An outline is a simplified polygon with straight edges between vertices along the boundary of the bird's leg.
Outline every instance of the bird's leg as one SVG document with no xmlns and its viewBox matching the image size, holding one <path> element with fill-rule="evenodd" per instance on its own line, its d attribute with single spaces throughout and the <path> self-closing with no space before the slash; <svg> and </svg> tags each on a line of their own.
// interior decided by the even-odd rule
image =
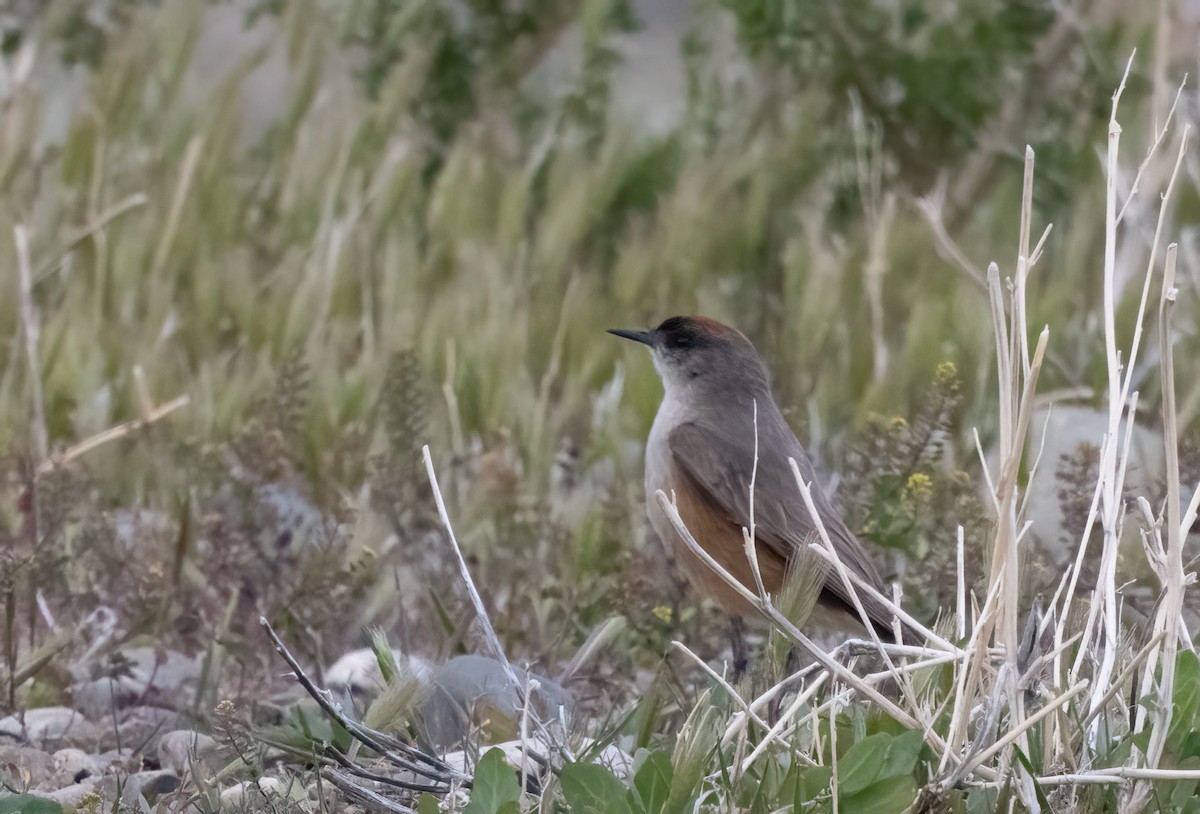
<svg viewBox="0 0 1200 814">
<path fill-rule="evenodd" d="M 733 680 L 738 682 L 745 673 L 748 666 L 748 659 L 745 638 L 745 632 L 744 623 L 741 617 L 734 615 L 731 619 L 730 630 L 733 665 Z"/>
<path fill-rule="evenodd" d="M 787 649 L 785 658 L 783 671 L 785 675 L 792 675 L 804 668 L 800 661 L 801 652 L 797 644 L 791 644 Z"/>
</svg>

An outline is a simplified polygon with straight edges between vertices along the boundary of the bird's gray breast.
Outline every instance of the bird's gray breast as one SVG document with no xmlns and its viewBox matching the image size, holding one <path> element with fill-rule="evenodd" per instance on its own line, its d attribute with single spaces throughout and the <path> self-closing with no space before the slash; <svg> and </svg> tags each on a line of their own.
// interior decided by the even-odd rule
<svg viewBox="0 0 1200 814">
<path fill-rule="evenodd" d="M 675 485 L 675 467 L 669 441 L 671 430 L 691 417 L 682 400 L 675 396 L 668 390 L 665 394 L 652 426 L 646 446 L 645 480 L 646 496 L 650 517 L 655 527 L 659 531 L 659 517 L 663 514 L 657 504 L 656 491 L 663 490 L 669 498 Z"/>
</svg>

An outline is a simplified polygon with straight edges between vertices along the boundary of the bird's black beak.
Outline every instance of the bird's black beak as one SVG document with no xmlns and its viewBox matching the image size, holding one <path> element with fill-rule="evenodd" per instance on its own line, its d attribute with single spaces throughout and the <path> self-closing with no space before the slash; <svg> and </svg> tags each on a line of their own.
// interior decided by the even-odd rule
<svg viewBox="0 0 1200 814">
<path fill-rule="evenodd" d="M 651 333 L 647 331 L 637 331 L 618 329 L 609 329 L 608 333 L 650 346 L 654 344 Z"/>
</svg>

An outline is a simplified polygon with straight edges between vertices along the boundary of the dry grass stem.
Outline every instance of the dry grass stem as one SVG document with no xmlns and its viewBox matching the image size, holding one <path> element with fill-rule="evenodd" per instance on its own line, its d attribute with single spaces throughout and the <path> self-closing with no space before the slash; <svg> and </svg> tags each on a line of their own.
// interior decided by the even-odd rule
<svg viewBox="0 0 1200 814">
<path fill-rule="evenodd" d="M 469 596 L 485 638 L 494 658 L 500 663 L 511 684 L 519 693 L 523 693 L 523 686 L 515 674 L 496 633 L 481 597 L 478 592 L 454 532 L 437 479 L 428 444 L 421 448 L 427 475 L 433 491 L 439 516 L 451 545 L 461 577 L 468 591 Z"/>
<path fill-rule="evenodd" d="M 30 259 L 28 232 L 22 224 L 13 227 L 17 258 L 17 269 L 19 277 L 20 316 L 30 380 L 32 404 L 32 423 L 34 449 L 39 465 L 47 459 L 49 452 L 49 445 L 46 421 L 39 346 L 40 334 L 40 322 L 37 309 L 33 299 L 33 276 Z"/>
</svg>

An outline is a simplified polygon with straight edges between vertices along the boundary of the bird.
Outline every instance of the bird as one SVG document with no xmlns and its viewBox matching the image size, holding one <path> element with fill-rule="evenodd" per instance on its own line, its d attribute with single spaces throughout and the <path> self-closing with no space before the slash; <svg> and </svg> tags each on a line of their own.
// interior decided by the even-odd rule
<svg viewBox="0 0 1200 814">
<path fill-rule="evenodd" d="M 821 488 L 809 457 L 773 398 L 767 366 L 750 340 L 739 330 L 702 316 L 673 316 L 651 330 L 610 329 L 610 333 L 648 346 L 665 391 L 645 447 L 645 483 L 648 515 L 653 528 L 697 593 L 712 599 L 735 620 L 735 657 L 738 643 L 739 620 L 757 612 L 756 607 L 687 547 L 656 498 L 659 489 L 673 499 L 685 526 L 703 550 L 753 592 L 758 591 L 744 543 L 743 530 L 751 527 L 750 485 L 754 483 L 753 518 L 756 557 L 765 591 L 778 598 L 794 566 L 824 568 L 807 550 L 809 542 L 818 542 L 815 526 L 788 461 L 794 459 L 840 561 L 854 574 L 883 593 L 884 584 L 867 551 Z M 865 631 L 842 576 L 835 570 L 827 568 L 816 604 L 827 612 L 821 616 L 838 628 Z M 859 588 L 855 591 L 879 639 L 894 643 L 893 610 Z"/>
</svg>

